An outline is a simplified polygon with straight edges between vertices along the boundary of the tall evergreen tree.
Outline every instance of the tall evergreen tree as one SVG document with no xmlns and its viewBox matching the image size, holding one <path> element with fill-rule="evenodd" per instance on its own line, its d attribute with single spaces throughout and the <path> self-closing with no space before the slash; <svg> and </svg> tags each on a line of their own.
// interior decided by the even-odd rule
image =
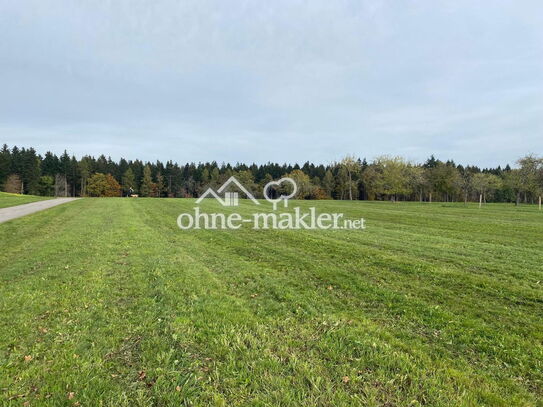
<svg viewBox="0 0 543 407">
<path fill-rule="evenodd" d="M 3 186 L 11 172 L 11 153 L 7 145 L 5 143 L 0 151 L 0 188 Z"/>
<path fill-rule="evenodd" d="M 135 178 L 134 174 L 131 168 L 128 168 L 124 173 L 122 179 L 122 189 L 125 194 L 129 194 L 131 192 L 136 192 L 135 186 L 136 188 Z"/>
<path fill-rule="evenodd" d="M 21 166 L 21 173 L 20 173 L 24 187 L 24 193 L 30 194 L 34 194 L 34 195 L 39 193 L 40 169 L 40 161 L 34 149 L 30 148 L 21 150 L 22 165 Z"/>
<path fill-rule="evenodd" d="M 80 177 L 80 195 L 84 197 L 87 193 L 87 186 L 88 178 L 90 177 L 92 164 L 92 159 L 88 156 L 84 156 L 78 164 Z"/>
<path fill-rule="evenodd" d="M 159 171 L 156 176 L 156 189 L 157 197 L 162 197 L 162 195 L 165 189 L 164 180 L 164 178 L 161 172 Z"/>
<path fill-rule="evenodd" d="M 335 188 L 335 184 L 333 175 L 331 171 L 329 170 L 328 169 L 324 175 L 322 182 L 322 186 L 325 192 L 331 197 Z"/>
<path fill-rule="evenodd" d="M 140 192 L 141 196 L 146 197 L 147 197 L 151 196 L 153 189 L 153 185 L 151 173 L 151 167 L 148 165 L 146 165 L 143 170 L 143 176 L 140 188 Z"/>
</svg>

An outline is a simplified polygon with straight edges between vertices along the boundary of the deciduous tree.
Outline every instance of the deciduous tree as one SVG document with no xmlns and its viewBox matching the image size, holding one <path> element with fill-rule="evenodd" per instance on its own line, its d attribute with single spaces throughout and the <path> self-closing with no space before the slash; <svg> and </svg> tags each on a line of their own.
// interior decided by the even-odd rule
<svg viewBox="0 0 543 407">
<path fill-rule="evenodd" d="M 488 173 L 478 173 L 473 176 L 472 181 L 472 185 L 475 190 L 479 193 L 479 206 L 481 206 L 483 202 L 486 203 L 486 195 L 497 189 L 501 186 L 501 182 L 500 178 L 495 175 Z"/>
<path fill-rule="evenodd" d="M 340 166 L 345 169 L 347 177 L 347 187 L 349 195 L 349 200 L 353 200 L 353 190 L 357 190 L 358 179 L 356 178 L 360 171 L 360 163 L 352 156 L 345 156 L 340 162 Z"/>
<path fill-rule="evenodd" d="M 111 174 L 94 173 L 88 180 L 87 187 L 88 195 L 92 197 L 117 197 L 121 195 L 121 187 L 120 185 Z"/>
<path fill-rule="evenodd" d="M 12 193 L 21 194 L 23 193 L 23 183 L 19 175 L 15 174 L 12 174 L 8 176 L 6 181 L 4 185 L 4 191 L 8 193 Z"/>
</svg>

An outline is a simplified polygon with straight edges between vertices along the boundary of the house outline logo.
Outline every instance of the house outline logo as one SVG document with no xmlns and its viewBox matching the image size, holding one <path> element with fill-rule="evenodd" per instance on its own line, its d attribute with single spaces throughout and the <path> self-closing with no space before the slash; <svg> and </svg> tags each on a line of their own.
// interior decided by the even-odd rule
<svg viewBox="0 0 543 407">
<path fill-rule="evenodd" d="M 250 192 L 232 175 L 216 192 L 210 187 L 197 199 L 196 204 L 202 203 L 203 198 L 204 199 L 210 195 L 214 197 L 223 206 L 239 206 L 239 196 L 238 192 L 224 192 L 224 198 L 221 198 L 220 194 L 227 188 L 232 184 L 239 188 L 247 197 L 249 199 L 256 205 L 261 205 Z"/>
<path fill-rule="evenodd" d="M 181 213 L 177 218 L 177 225 L 182 230 L 198 230 L 202 229 L 217 230 L 238 230 L 246 224 L 252 225 L 253 230 L 317 230 L 366 229 L 364 218 L 354 219 L 345 219 L 343 213 L 318 213 L 316 207 L 310 207 L 308 211 L 298 206 L 294 207 L 295 210 L 277 211 L 279 204 L 283 202 L 284 208 L 288 208 L 288 201 L 296 196 L 298 189 L 294 178 L 284 177 L 276 181 L 270 181 L 264 186 L 263 193 L 264 198 L 273 205 L 273 211 L 255 211 L 249 214 L 241 214 L 235 211 L 209 213 L 202 211 L 201 207 L 195 205 L 192 212 Z M 196 200 L 196 204 L 200 203 L 207 197 L 213 197 L 223 206 L 239 206 L 239 192 L 225 191 L 232 184 L 257 206 L 261 203 L 232 175 L 219 189 L 215 190 L 210 187 Z"/>
</svg>

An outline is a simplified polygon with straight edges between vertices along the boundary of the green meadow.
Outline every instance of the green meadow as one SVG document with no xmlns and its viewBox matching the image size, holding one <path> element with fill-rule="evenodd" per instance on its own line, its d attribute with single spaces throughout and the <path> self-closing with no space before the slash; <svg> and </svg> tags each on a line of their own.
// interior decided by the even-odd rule
<svg viewBox="0 0 543 407">
<path fill-rule="evenodd" d="M 0 399 L 3 405 L 65 406 L 300 406 L 543 406 L 543 213 L 534 206 L 456 204 L 325 201 L 291 201 L 291 205 L 316 206 L 319 212 L 344 212 L 348 218 L 366 218 L 366 230 L 180 230 L 175 223 L 179 213 L 192 211 L 194 199 L 85 198 L 0 225 Z M 206 210 L 231 210 L 210 200 L 202 205 Z M 238 210 L 249 215 L 256 207 L 244 200 Z"/>
<path fill-rule="evenodd" d="M 52 199 L 52 197 L 48 197 L 31 195 L 12 194 L 10 193 L 0 192 L 0 208 L 10 207 L 13 206 L 44 200 L 48 199 Z"/>
</svg>

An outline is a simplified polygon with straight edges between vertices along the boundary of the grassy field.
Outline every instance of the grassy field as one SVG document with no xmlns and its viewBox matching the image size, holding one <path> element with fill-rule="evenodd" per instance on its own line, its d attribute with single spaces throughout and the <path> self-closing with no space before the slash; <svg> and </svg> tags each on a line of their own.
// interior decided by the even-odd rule
<svg viewBox="0 0 543 407">
<path fill-rule="evenodd" d="M 366 217 L 367 229 L 363 231 L 180 231 L 175 224 L 177 215 L 194 207 L 191 199 L 82 199 L 0 225 L 0 398 L 14 405 L 146 406 L 186 405 L 325 406 L 335 405 L 400 406 L 543 406 L 543 214 L 531 206 L 487 205 L 480 211 L 475 205 L 362 202 L 298 202 L 302 206 L 318 205 L 319 211 L 341 211 L 352 217 Z M 240 210 L 247 214 L 254 208 L 244 201 Z"/>
<path fill-rule="evenodd" d="M 39 201 L 47 199 L 52 199 L 52 197 L 46 197 L 31 195 L 12 194 L 10 193 L 0 192 L 0 208 L 9 207 L 27 203 Z"/>
</svg>

